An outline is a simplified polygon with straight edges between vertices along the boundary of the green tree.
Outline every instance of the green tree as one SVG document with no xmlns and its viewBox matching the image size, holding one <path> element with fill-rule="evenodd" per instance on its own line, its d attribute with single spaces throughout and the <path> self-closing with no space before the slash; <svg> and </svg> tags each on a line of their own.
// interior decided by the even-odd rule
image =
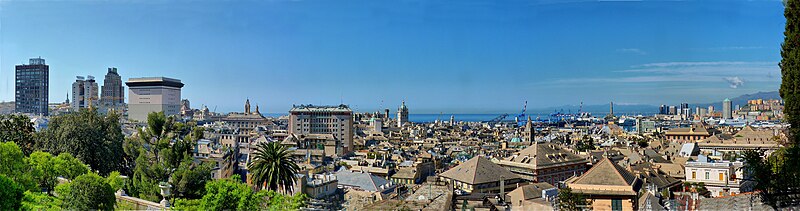
<svg viewBox="0 0 800 211">
<path fill-rule="evenodd" d="M 28 162 L 30 166 L 30 172 L 34 180 L 38 183 L 39 187 L 49 192 L 54 188 L 57 182 L 57 173 L 55 167 L 55 163 L 52 155 L 46 152 L 37 151 L 32 153 L 28 159 Z"/>
<path fill-rule="evenodd" d="M 27 116 L 21 115 L 12 114 L 10 115 L 0 115 L 0 142 L 12 141 L 13 142 L 20 146 L 24 154 L 27 155 L 33 152 L 35 148 L 35 142 L 34 135 L 35 131 L 33 124 Z"/>
<path fill-rule="evenodd" d="M 211 180 L 211 166 L 207 164 L 198 164 L 194 162 L 192 158 L 186 158 L 180 165 L 172 175 L 173 191 L 173 195 L 178 198 L 197 199 L 202 198 L 205 193 L 205 182 Z"/>
<path fill-rule="evenodd" d="M 22 206 L 20 210 L 28 210 L 45 211 L 43 210 L 52 211 L 59 211 L 63 209 L 61 209 L 62 201 L 55 196 L 51 196 L 45 193 L 39 192 L 25 191 L 22 201 Z"/>
<path fill-rule="evenodd" d="M 559 189 L 558 194 L 558 205 L 561 210 L 573 211 L 576 210 L 581 210 L 585 207 L 592 204 L 581 194 L 572 192 L 572 188 L 567 187 Z"/>
<path fill-rule="evenodd" d="M 782 76 L 782 82 L 779 89 L 780 95 L 785 102 L 784 111 L 784 121 L 790 124 L 787 136 L 788 140 L 785 147 L 780 149 L 768 156 L 761 150 L 747 151 L 743 156 L 746 163 L 745 169 L 752 174 L 752 178 L 755 182 L 754 189 L 759 191 L 762 201 L 775 209 L 783 208 L 789 202 L 800 200 L 794 195 L 800 187 L 800 147 L 798 143 L 800 139 L 800 2 L 796 0 L 784 0 L 786 24 L 784 34 L 784 40 L 780 54 L 782 58 L 780 65 Z"/>
<path fill-rule="evenodd" d="M 60 154 L 54 158 L 54 163 L 56 172 L 58 175 L 71 180 L 90 171 L 86 165 L 76 158 L 69 153 L 65 152 Z"/>
<path fill-rule="evenodd" d="M 122 170 L 127 166 L 123 159 L 124 152 L 122 147 L 124 136 L 122 132 L 120 121 L 120 117 L 116 112 L 111 112 L 106 115 L 99 114 L 95 109 L 81 109 L 79 112 L 53 117 L 49 123 L 48 128 L 37 134 L 38 141 L 48 151 L 55 154 L 60 154 L 66 152 L 70 153 L 93 169 L 98 171 L 102 175 L 106 175 L 111 172 L 117 170 Z"/>
<path fill-rule="evenodd" d="M 127 190 L 130 195 L 152 201 L 157 201 L 161 199 L 159 182 L 170 182 L 172 186 L 172 192 L 178 197 L 199 198 L 203 195 L 206 183 L 210 178 L 211 167 L 193 162 L 193 152 L 197 139 L 202 138 L 203 130 L 192 122 L 185 124 L 175 122 L 174 118 L 165 116 L 163 112 L 158 113 L 152 113 L 148 115 L 147 127 L 138 130 L 137 135 L 126 140 L 124 150 L 128 157 L 136 157 L 131 183 Z"/>
<path fill-rule="evenodd" d="M 3 175 L 0 175 L 0 210 L 17 210 L 21 207 L 22 197 L 23 199 L 24 188 L 19 186 L 19 185 L 9 178 Z"/>
<path fill-rule="evenodd" d="M 65 187 L 62 189 L 57 189 L 63 201 L 63 208 L 70 210 L 113 210 L 116 200 L 112 187 L 107 183 L 105 179 L 94 173 L 89 173 L 77 177 L 71 182 L 60 186 Z"/>
<path fill-rule="evenodd" d="M 0 142 L 0 164 L 0 175 L 4 175 L 23 187 L 27 190 L 35 190 L 37 187 L 36 183 L 31 176 L 26 159 L 22 151 L 15 142 Z"/>
<path fill-rule="evenodd" d="M 581 151 L 585 151 L 594 150 L 595 148 L 594 142 L 593 138 L 587 135 L 584 135 L 581 139 L 576 142 L 576 150 Z"/>
<path fill-rule="evenodd" d="M 116 191 L 121 189 L 123 187 L 124 181 L 119 172 L 115 171 L 112 171 L 106 178 L 106 182 L 111 186 L 112 190 Z"/>
<path fill-rule="evenodd" d="M 206 193 L 202 198 L 199 205 L 200 210 L 261 210 L 265 203 L 264 199 L 267 195 L 267 192 L 262 190 L 257 192 L 253 191 L 250 187 L 242 183 L 241 182 L 241 178 L 237 175 L 235 175 L 231 178 L 229 178 L 213 181 L 206 184 Z"/>
<path fill-rule="evenodd" d="M 271 142 L 267 143 L 259 143 L 253 155 L 253 162 L 248 166 L 253 176 L 253 181 L 257 188 L 261 188 L 262 184 L 271 190 L 276 191 L 283 190 L 288 193 L 292 193 L 292 188 L 295 181 L 295 174 L 297 174 L 299 168 L 291 156 L 291 152 L 277 142 Z"/>
</svg>

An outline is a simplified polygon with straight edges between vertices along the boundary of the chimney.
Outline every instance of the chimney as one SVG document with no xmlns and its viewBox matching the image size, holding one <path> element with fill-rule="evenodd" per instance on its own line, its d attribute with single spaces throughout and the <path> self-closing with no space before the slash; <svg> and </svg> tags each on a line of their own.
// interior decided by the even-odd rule
<svg viewBox="0 0 800 211">
<path fill-rule="evenodd" d="M 500 184 L 500 197 L 503 202 L 504 204 L 506 200 L 505 199 L 505 180 L 504 176 L 501 176 L 500 179 L 501 179 Z"/>
</svg>

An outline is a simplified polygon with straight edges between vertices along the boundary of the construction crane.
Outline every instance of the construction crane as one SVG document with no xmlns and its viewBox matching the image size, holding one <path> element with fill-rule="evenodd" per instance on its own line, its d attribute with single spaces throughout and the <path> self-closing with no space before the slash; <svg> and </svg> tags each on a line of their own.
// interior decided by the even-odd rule
<svg viewBox="0 0 800 211">
<path fill-rule="evenodd" d="M 492 127 L 498 123 L 504 120 L 508 115 L 509 114 L 503 114 L 496 117 L 491 120 L 487 121 L 488 125 L 491 127 Z"/>
<path fill-rule="evenodd" d="M 525 101 L 524 104 L 522 111 L 515 117 L 515 120 L 518 126 L 525 123 L 522 121 L 525 121 L 526 113 L 525 115 L 527 108 L 527 101 Z"/>
</svg>

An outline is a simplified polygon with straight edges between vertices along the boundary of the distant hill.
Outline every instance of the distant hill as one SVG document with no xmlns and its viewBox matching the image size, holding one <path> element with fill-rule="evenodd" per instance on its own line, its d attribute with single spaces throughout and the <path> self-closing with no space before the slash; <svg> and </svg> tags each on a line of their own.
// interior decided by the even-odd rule
<svg viewBox="0 0 800 211">
<path fill-rule="evenodd" d="M 747 94 L 743 95 L 733 98 L 729 98 L 732 102 L 732 106 L 738 105 L 742 106 L 746 105 L 748 100 L 763 99 L 781 99 L 778 91 L 772 91 L 768 92 L 760 92 L 752 94 Z M 703 107 L 707 107 L 712 104 L 716 110 L 720 110 L 722 107 L 722 100 L 721 100 L 717 102 L 707 103 L 698 103 L 694 105 L 690 104 L 690 107 L 694 108 L 696 106 Z"/>
</svg>

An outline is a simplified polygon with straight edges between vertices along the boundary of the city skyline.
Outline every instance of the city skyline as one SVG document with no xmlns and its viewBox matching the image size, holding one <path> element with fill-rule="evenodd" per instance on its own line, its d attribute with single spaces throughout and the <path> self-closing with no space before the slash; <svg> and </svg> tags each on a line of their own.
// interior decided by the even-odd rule
<svg viewBox="0 0 800 211">
<path fill-rule="evenodd" d="M 207 105 L 220 111 L 240 111 L 245 98 L 260 106 L 265 113 L 286 113 L 294 104 L 349 104 L 355 111 L 371 111 L 388 107 L 394 113 L 402 100 L 407 101 L 411 113 L 487 113 L 519 110 L 525 100 L 529 101 L 529 109 L 579 104 L 645 104 L 649 105 L 706 102 L 762 91 L 777 91 L 781 73 L 777 65 L 784 22 L 781 1 L 735 2 L 598 2 L 581 1 L 562 3 L 551 1 L 520 2 L 498 5 L 491 2 L 361 2 L 275 1 L 228 4 L 209 2 L 30 2 L 2 1 L 0 7 L 0 48 L 0 101 L 14 100 L 13 67 L 40 55 L 50 66 L 50 102 L 62 102 L 76 76 L 92 75 L 99 78 L 111 67 L 117 67 L 123 80 L 139 77 L 164 76 L 182 80 L 186 85 L 182 93 L 194 106 Z"/>
</svg>

